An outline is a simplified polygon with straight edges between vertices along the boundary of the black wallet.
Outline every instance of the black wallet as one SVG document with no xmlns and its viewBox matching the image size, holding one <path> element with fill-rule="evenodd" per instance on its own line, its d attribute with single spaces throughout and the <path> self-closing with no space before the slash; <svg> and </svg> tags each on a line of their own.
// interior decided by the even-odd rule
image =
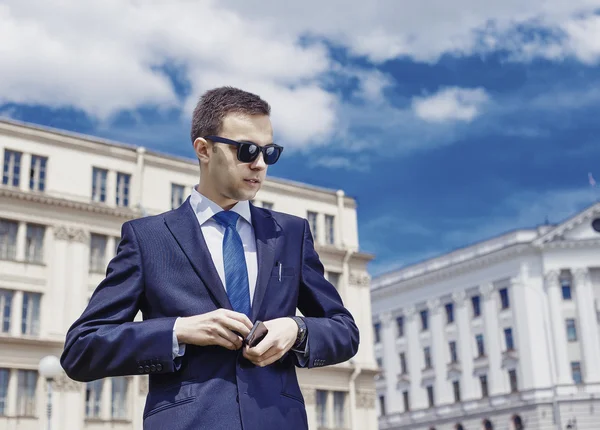
<svg viewBox="0 0 600 430">
<path fill-rule="evenodd" d="M 256 322 L 248 335 L 244 341 L 244 343 L 251 347 L 257 346 L 267 334 L 268 330 L 264 323 L 260 321 L 256 321 Z"/>
</svg>

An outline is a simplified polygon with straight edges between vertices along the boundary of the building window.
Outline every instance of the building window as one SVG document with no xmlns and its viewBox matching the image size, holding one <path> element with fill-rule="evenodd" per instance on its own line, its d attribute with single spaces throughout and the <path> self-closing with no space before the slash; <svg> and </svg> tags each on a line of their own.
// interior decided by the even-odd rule
<svg viewBox="0 0 600 430">
<path fill-rule="evenodd" d="M 471 298 L 473 311 L 473 317 L 475 318 L 480 316 L 481 314 L 480 300 L 480 296 L 476 295 L 478 296 L 474 296 Z"/>
<path fill-rule="evenodd" d="M 488 397 L 488 390 L 487 375 L 480 375 L 479 380 L 480 378 L 480 384 L 482 396 L 484 398 Z"/>
<path fill-rule="evenodd" d="M 17 416 L 28 417 L 34 417 L 36 414 L 36 392 L 38 375 L 37 371 L 31 370 L 18 370 L 17 393 Z"/>
<path fill-rule="evenodd" d="M 424 353 L 425 369 L 428 369 L 432 367 L 431 356 L 431 348 L 428 346 L 423 349 Z"/>
<path fill-rule="evenodd" d="M 21 333 L 23 334 L 35 336 L 39 334 L 40 324 L 40 308 L 41 294 L 25 292 L 23 295 L 23 301 L 21 325 Z"/>
<path fill-rule="evenodd" d="M 386 414 L 385 400 L 385 396 L 384 395 L 380 395 L 379 398 L 379 402 L 380 416 L 385 416 Z M 326 425 L 326 423 L 322 424 L 318 421 L 319 423 L 319 427 L 325 427 Z"/>
<path fill-rule="evenodd" d="M 454 322 L 454 308 L 453 303 L 447 303 L 445 306 L 446 314 L 447 324 L 450 324 Z"/>
<path fill-rule="evenodd" d="M 106 260 L 107 236 L 92 233 L 90 237 L 90 259 L 89 263 L 90 267 L 89 269 L 91 273 L 104 273 L 106 268 Z"/>
<path fill-rule="evenodd" d="M 20 167 L 22 154 L 23 153 L 9 150 L 5 150 L 4 156 L 3 173 L 3 179 L 2 181 L 3 185 L 13 186 L 14 187 L 19 187 L 20 177 Z"/>
<path fill-rule="evenodd" d="M 106 188 L 107 176 L 108 172 L 106 169 L 102 169 L 94 167 L 93 169 L 92 186 L 92 202 L 106 202 Z"/>
<path fill-rule="evenodd" d="M 129 378 L 120 376 L 112 378 L 112 382 L 111 415 L 112 419 L 123 420 L 128 419 L 128 398 Z"/>
<path fill-rule="evenodd" d="M 383 369 L 383 361 L 381 357 L 377 357 L 376 360 L 378 368 L 379 369 Z"/>
<path fill-rule="evenodd" d="M 568 279 L 562 279 L 561 281 L 562 295 L 563 300 L 572 300 L 572 292 L 570 283 Z"/>
<path fill-rule="evenodd" d="M 399 356 L 400 358 L 401 375 L 402 374 L 407 374 L 406 357 L 405 352 L 401 352 Z"/>
<path fill-rule="evenodd" d="M 8 384 L 9 380 L 10 370 L 5 368 L 0 368 L 0 416 L 3 416 L 7 414 L 7 406 L 8 388 Z"/>
<path fill-rule="evenodd" d="M 504 309 L 508 309 L 510 306 L 508 290 L 507 288 L 503 288 L 499 290 L 499 291 L 501 302 L 501 308 Z"/>
<path fill-rule="evenodd" d="M 580 362 L 571 362 L 572 377 L 575 384 L 582 384 L 583 380 L 582 379 L 581 365 Z"/>
<path fill-rule="evenodd" d="M 516 392 L 518 391 L 517 374 L 515 369 L 508 370 L 510 385 L 511 392 Z"/>
<path fill-rule="evenodd" d="M 307 219 L 313 239 L 313 240 L 317 241 L 317 231 L 318 233 L 317 226 L 317 213 L 309 211 L 307 213 Z"/>
<path fill-rule="evenodd" d="M 86 383 L 86 391 L 85 410 L 86 418 L 100 418 L 101 412 L 102 391 L 103 387 L 103 381 L 105 381 L 101 379 Z"/>
<path fill-rule="evenodd" d="M 575 321 L 575 319 L 566 319 L 566 325 L 567 335 L 568 341 L 573 342 L 577 341 L 577 331 Z"/>
<path fill-rule="evenodd" d="M 317 411 L 316 409 L 317 415 L 317 423 L 318 427 L 328 427 L 327 410 L 327 402 L 328 392 L 323 390 L 317 390 L 316 393 Z"/>
<path fill-rule="evenodd" d="M 403 337 L 404 335 L 404 318 L 401 316 L 397 317 L 396 319 L 397 333 L 398 337 Z"/>
<path fill-rule="evenodd" d="M 173 184 L 172 182 L 171 193 L 171 209 L 175 209 L 179 207 L 183 204 L 185 193 L 185 188 L 183 185 Z"/>
<path fill-rule="evenodd" d="M 434 407 L 435 403 L 434 394 L 434 390 L 433 386 L 429 385 L 428 387 L 427 385 L 428 406 L 431 408 L 432 407 Z"/>
<path fill-rule="evenodd" d="M 339 288 L 340 273 L 336 272 L 327 272 L 327 278 L 330 283 L 337 289 Z"/>
<path fill-rule="evenodd" d="M 464 428 L 462 424 L 458 423 L 455 426 L 455 430 L 464 430 Z"/>
<path fill-rule="evenodd" d="M 451 363 L 456 363 L 458 362 L 457 349 L 456 341 L 450 341 L 449 344 L 450 353 L 450 357 Z"/>
<path fill-rule="evenodd" d="M 410 411 L 410 405 L 409 392 L 407 391 L 403 391 L 403 397 L 404 411 L 406 412 Z"/>
<path fill-rule="evenodd" d="M 339 428 L 345 428 L 345 407 L 346 393 L 344 392 L 336 391 L 332 394 L 334 394 L 334 427 Z"/>
<path fill-rule="evenodd" d="M 129 207 L 129 203 L 130 185 L 131 175 L 129 174 L 118 172 L 117 175 L 116 203 L 117 206 L 125 207 Z"/>
<path fill-rule="evenodd" d="M 477 336 L 476 334 L 476 343 L 477 347 L 478 357 L 482 357 L 485 356 L 485 350 L 484 343 L 484 339 L 482 334 L 478 334 Z"/>
<path fill-rule="evenodd" d="M 514 345 L 512 332 L 512 328 L 505 328 L 504 331 L 505 342 L 507 351 L 511 351 L 514 350 Z"/>
<path fill-rule="evenodd" d="M 460 385 L 459 381 L 453 381 L 453 385 L 454 401 L 457 403 L 461 401 L 460 386 Z"/>
<path fill-rule="evenodd" d="M 335 220 L 334 216 L 330 215 L 326 215 L 325 217 L 326 237 L 326 243 L 332 245 L 335 243 Z"/>
<path fill-rule="evenodd" d="M 47 163 L 47 157 L 32 155 L 31 160 L 30 176 L 29 181 L 29 186 L 30 190 L 41 191 L 43 192 L 45 189 L 46 167 Z"/>
<path fill-rule="evenodd" d="M 490 420 L 486 419 L 483 422 L 484 430 L 493 430 L 493 426 Z"/>
<path fill-rule="evenodd" d="M 32 224 L 27 224 L 26 235 L 25 261 L 35 263 L 43 263 L 43 253 L 45 230 L 45 226 Z"/>
<path fill-rule="evenodd" d="M 5 260 L 16 260 L 16 247 L 18 224 L 16 221 L 12 221 L 0 219 L 0 259 Z"/>
<path fill-rule="evenodd" d="M 428 330 L 428 310 L 425 309 L 420 312 L 421 322 L 422 327 L 422 331 L 424 331 Z"/>
<path fill-rule="evenodd" d="M 263 208 L 269 210 L 273 210 L 274 204 L 270 202 L 263 202 L 262 205 Z"/>
<path fill-rule="evenodd" d="M 10 329 L 11 309 L 13 295 L 12 291 L 0 289 L 0 332 L 5 333 L 9 333 Z"/>
<path fill-rule="evenodd" d="M 381 325 L 380 323 L 376 323 L 372 326 L 374 327 L 374 331 L 375 343 L 380 343 L 381 341 L 380 333 Z"/>
</svg>

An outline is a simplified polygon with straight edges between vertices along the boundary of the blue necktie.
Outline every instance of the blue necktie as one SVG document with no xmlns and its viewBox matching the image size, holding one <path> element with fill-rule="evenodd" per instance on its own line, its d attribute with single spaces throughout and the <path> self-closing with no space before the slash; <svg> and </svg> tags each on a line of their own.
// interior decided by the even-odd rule
<svg viewBox="0 0 600 430">
<path fill-rule="evenodd" d="M 213 216 L 216 222 L 225 228 L 223 243 L 223 257 L 225 274 L 226 288 L 227 293 L 234 311 L 246 314 L 249 318 L 251 309 L 250 300 L 248 276 L 242 240 L 237 231 L 236 226 L 239 217 L 238 213 L 231 211 L 221 211 Z"/>
</svg>

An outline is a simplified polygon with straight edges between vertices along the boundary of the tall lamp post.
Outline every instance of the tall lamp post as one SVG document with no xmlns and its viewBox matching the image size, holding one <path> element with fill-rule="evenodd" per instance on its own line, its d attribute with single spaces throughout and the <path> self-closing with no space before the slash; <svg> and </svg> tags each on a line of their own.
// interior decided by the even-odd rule
<svg viewBox="0 0 600 430">
<path fill-rule="evenodd" d="M 57 356 L 49 355 L 42 358 L 39 363 L 38 368 L 40 375 L 45 378 L 47 385 L 47 430 L 51 430 L 52 402 L 52 383 L 54 379 L 62 373 L 62 367 Z"/>
</svg>

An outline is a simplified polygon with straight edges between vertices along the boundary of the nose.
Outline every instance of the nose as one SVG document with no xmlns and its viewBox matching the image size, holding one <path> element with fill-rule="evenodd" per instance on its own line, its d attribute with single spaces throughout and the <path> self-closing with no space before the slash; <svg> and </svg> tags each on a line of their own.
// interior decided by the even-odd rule
<svg viewBox="0 0 600 430">
<path fill-rule="evenodd" d="M 264 160 L 262 151 L 260 152 L 258 156 L 250 165 L 251 169 L 256 170 L 262 170 L 266 169 L 267 165 Z"/>
</svg>

